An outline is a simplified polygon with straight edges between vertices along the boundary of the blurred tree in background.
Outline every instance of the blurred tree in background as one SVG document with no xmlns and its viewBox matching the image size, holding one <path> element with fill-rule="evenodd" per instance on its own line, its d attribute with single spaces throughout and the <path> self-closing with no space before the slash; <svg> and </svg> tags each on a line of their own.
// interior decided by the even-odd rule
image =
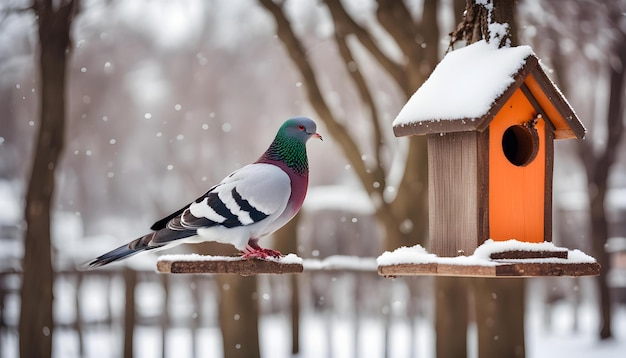
<svg viewBox="0 0 626 358">
<path fill-rule="evenodd" d="M 594 256 L 601 265 L 601 273 L 597 278 L 600 300 L 599 309 L 601 320 L 598 332 L 601 339 L 612 337 L 611 322 L 611 297 L 607 280 L 611 264 L 607 250 L 607 241 L 610 236 L 607 207 L 607 193 L 610 187 L 617 184 L 617 173 L 611 173 L 619 159 L 620 153 L 624 153 L 623 135 L 624 129 L 626 42 L 625 1 L 611 1 L 600 3 L 588 0 L 577 0 L 564 7 L 552 2 L 545 2 L 546 10 L 541 16 L 527 16 L 528 22 L 532 27 L 528 39 L 554 70 L 553 78 L 578 112 L 589 132 L 584 140 L 567 144 L 570 151 L 579 155 L 585 173 L 588 201 L 589 233 L 584 233 L 585 241 L 589 242 Z M 537 2 L 527 1 L 524 11 L 531 12 L 536 9 Z"/>
<path fill-rule="evenodd" d="M 24 217 L 26 222 L 26 231 L 24 239 L 24 251 L 21 296 L 21 310 L 19 326 L 20 348 L 20 357 L 50 357 L 52 353 L 52 340 L 54 324 L 53 315 L 53 269 L 51 257 L 51 215 L 55 190 L 55 174 L 64 145 L 66 109 L 66 70 L 71 41 L 70 36 L 71 25 L 77 9 L 77 1 L 69 0 L 55 3 L 51 0 L 37 0 L 31 5 L 37 16 L 39 43 L 39 90 L 40 96 L 38 133 L 27 192 Z"/>
</svg>

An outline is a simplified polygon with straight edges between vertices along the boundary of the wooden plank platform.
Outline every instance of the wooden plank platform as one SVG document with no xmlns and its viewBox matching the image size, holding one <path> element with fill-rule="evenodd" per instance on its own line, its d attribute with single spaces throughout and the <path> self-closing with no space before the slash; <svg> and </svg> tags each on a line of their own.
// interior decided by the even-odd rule
<svg viewBox="0 0 626 358">
<path fill-rule="evenodd" d="M 534 262 L 496 262 L 492 265 L 461 265 L 442 263 L 401 264 L 385 266 L 381 264 L 378 268 L 379 275 L 387 277 L 406 276 L 419 276 L 423 275 L 440 276 L 493 277 L 526 277 L 549 276 L 594 276 L 599 275 L 600 266 L 597 262 L 581 263 Z"/>
<path fill-rule="evenodd" d="M 303 270 L 302 260 L 294 260 L 295 255 L 292 254 L 287 256 L 290 260 L 276 259 L 261 259 L 251 258 L 210 256 L 192 255 L 166 255 L 159 258 L 157 262 L 157 271 L 160 273 L 183 274 L 238 274 L 243 276 L 247 276 L 259 274 L 274 274 L 301 273 Z"/>
<path fill-rule="evenodd" d="M 559 250 L 553 250 L 549 251 L 541 250 L 515 250 L 498 252 L 494 252 L 489 255 L 492 260 L 521 259 L 546 258 L 555 258 L 568 259 L 568 249 L 561 249 Z"/>
</svg>

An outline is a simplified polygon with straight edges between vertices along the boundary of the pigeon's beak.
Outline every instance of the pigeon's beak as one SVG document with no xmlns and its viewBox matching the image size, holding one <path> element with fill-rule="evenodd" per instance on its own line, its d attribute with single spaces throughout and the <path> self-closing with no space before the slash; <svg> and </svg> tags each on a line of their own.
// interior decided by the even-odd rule
<svg viewBox="0 0 626 358">
<path fill-rule="evenodd" d="M 322 136 L 318 133 L 316 133 L 312 134 L 313 139 L 314 138 L 317 138 L 323 141 L 323 140 Z"/>
</svg>

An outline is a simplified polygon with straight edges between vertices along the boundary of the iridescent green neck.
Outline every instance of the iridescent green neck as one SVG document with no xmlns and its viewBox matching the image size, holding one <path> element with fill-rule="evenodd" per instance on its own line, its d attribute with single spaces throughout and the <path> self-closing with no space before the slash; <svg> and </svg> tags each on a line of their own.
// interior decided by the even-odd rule
<svg viewBox="0 0 626 358">
<path fill-rule="evenodd" d="M 276 161 L 283 162 L 288 167 L 294 170 L 297 174 L 302 175 L 308 174 L 308 164 L 305 143 L 300 140 L 300 139 L 287 136 L 279 133 L 265 153 L 261 157 L 258 161 Z"/>
</svg>

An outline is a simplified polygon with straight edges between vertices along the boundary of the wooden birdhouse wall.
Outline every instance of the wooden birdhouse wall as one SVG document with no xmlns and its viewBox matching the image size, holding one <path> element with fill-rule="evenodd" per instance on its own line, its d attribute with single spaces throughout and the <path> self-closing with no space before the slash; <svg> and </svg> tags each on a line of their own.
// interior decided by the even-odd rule
<svg viewBox="0 0 626 358">
<path fill-rule="evenodd" d="M 526 242 L 537 242 L 550 241 L 551 233 L 551 214 L 552 142 L 552 129 L 546 128 L 545 119 L 539 119 L 532 127 L 527 124 L 538 114 L 529 100 L 519 88 L 513 94 L 497 114 L 489 126 L 489 237 L 496 241 L 514 239 Z"/>
<path fill-rule="evenodd" d="M 488 141 L 487 132 L 470 131 L 428 135 L 429 191 L 429 221 L 430 251 L 440 256 L 446 256 L 471 255 L 477 246 L 478 241 L 482 242 L 488 238 L 487 210 L 488 206 L 487 187 L 487 171 L 480 168 L 487 168 L 488 152 Z"/>
<path fill-rule="evenodd" d="M 532 94 L 518 89 L 508 99 L 483 131 L 454 132 L 428 135 L 429 177 L 429 211 L 430 251 L 441 256 L 469 255 L 487 239 L 502 241 L 512 239 L 528 242 L 551 241 L 551 202 L 553 150 L 553 125 L 541 117 L 533 125 L 528 124 L 537 117 L 537 110 L 528 97 Z"/>
</svg>

